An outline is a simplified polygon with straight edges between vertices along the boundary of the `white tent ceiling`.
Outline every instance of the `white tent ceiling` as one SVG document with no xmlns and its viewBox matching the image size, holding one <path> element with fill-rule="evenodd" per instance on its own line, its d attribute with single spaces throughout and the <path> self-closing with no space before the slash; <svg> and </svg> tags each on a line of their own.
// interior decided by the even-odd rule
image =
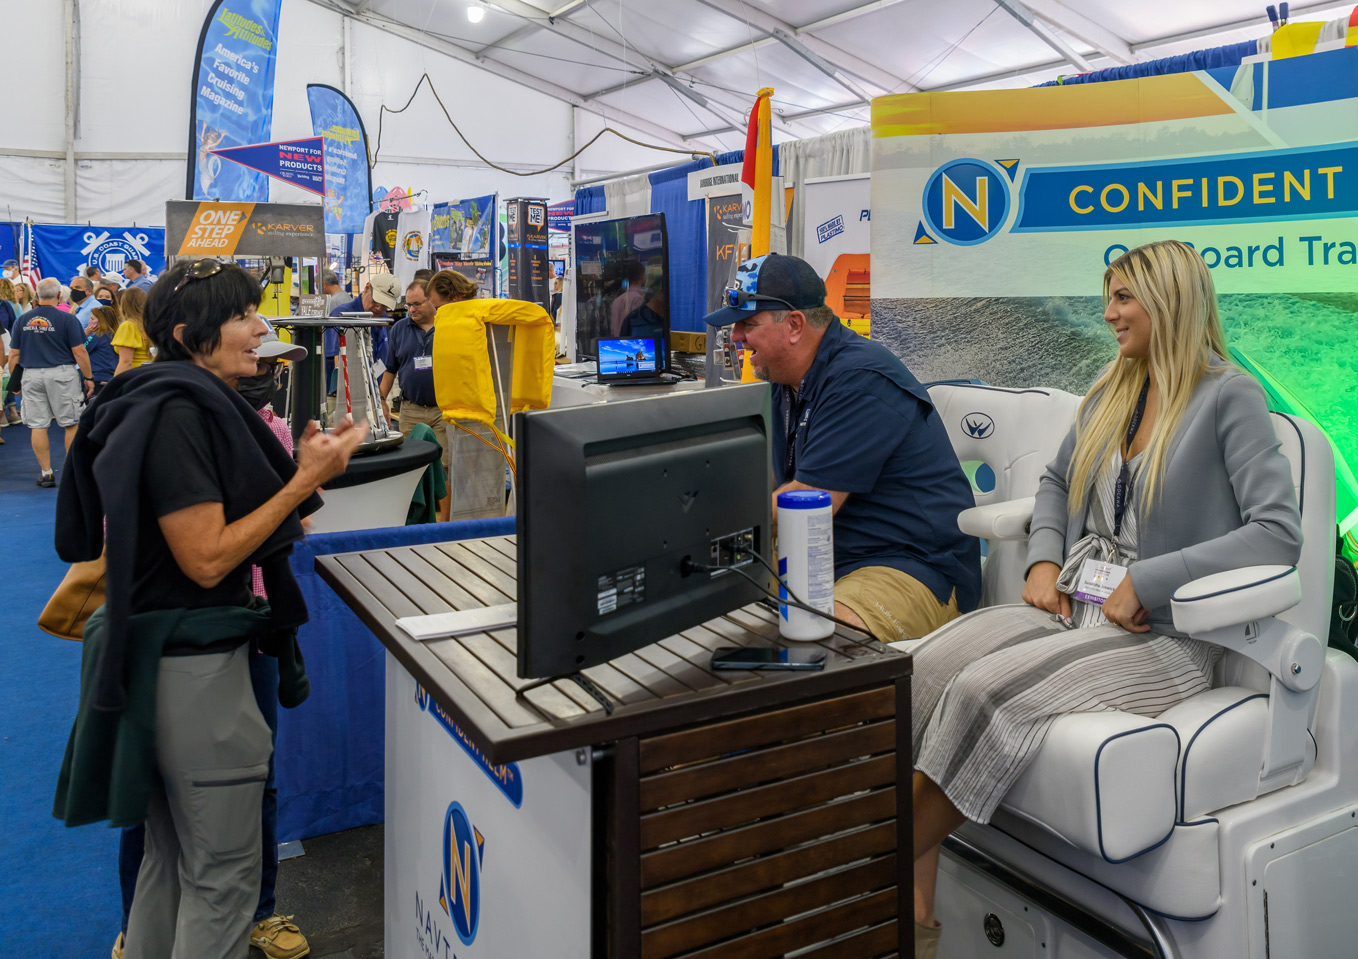
<svg viewBox="0 0 1358 959">
<path fill-rule="evenodd" d="M 1261 0 L 1014 0 L 542 0 L 486 0 L 484 19 L 473 25 L 466 15 L 473 0 L 314 0 L 380 29 L 388 29 L 476 62 L 485 69 L 594 110 L 609 119 L 701 149 L 735 149 L 742 145 L 743 118 L 758 87 L 774 86 L 775 139 L 801 138 L 867 122 L 867 100 L 885 93 L 1029 86 L 1068 74 L 1168 56 L 1264 36 L 1270 31 Z M 1292 3 L 1292 20 L 1324 20 L 1347 14 L 1354 4 Z"/>
<path fill-rule="evenodd" d="M 420 190 L 437 199 L 495 193 L 565 199 L 573 180 L 677 162 L 679 156 L 603 136 L 573 161 L 543 172 L 591 140 L 607 124 L 636 140 L 686 153 L 739 149 L 754 91 L 773 86 L 775 141 L 810 137 L 867 123 L 870 99 L 885 93 L 1028 86 L 1068 74 L 1262 37 L 1269 31 L 1261 0 L 711 0 L 483 0 L 484 18 L 473 25 L 466 15 L 474 0 L 283 0 L 272 138 L 287 139 L 311 134 L 305 85 L 326 82 L 351 94 L 376 149 L 373 185 Z M 164 199 L 183 194 L 193 61 L 199 30 L 214 0 L 0 0 L 0 18 L 9 32 L 9 87 L 26 112 L 0 139 L 0 205 L 9 220 L 27 217 L 43 222 L 163 223 Z M 1293 20 L 1328 20 L 1349 15 L 1350 3 L 1293 3 Z M 426 73 L 462 134 L 454 131 L 426 88 L 412 96 Z M 273 200 L 301 199 L 296 187 L 274 184 Z M 490 168 L 481 156 L 521 175 Z"/>
</svg>

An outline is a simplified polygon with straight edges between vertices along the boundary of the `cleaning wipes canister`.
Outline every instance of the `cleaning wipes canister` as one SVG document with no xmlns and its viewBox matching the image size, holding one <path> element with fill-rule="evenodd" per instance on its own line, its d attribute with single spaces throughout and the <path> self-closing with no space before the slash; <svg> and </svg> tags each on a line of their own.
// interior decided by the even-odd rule
<svg viewBox="0 0 1358 959">
<path fill-rule="evenodd" d="M 786 600 L 791 596 L 818 610 L 832 615 L 834 603 L 833 514 L 830 493 L 818 490 L 799 490 L 780 493 L 777 498 L 778 560 L 781 599 Z M 819 640 L 831 636 L 835 627 L 833 621 L 782 602 L 780 606 L 779 633 L 786 639 L 805 641 Z"/>
</svg>

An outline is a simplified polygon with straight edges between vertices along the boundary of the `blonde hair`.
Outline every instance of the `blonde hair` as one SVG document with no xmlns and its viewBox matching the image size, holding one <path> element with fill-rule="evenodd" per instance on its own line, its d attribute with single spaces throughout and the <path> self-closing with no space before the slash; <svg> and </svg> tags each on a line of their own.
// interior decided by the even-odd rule
<svg viewBox="0 0 1358 959">
<path fill-rule="evenodd" d="M 147 339 L 144 322 L 144 315 L 147 299 L 147 294 L 145 290 L 137 287 L 128 287 L 117 292 L 115 296 L 115 304 L 119 313 L 121 322 L 131 322 L 144 339 Z"/>
<path fill-rule="evenodd" d="M 0 278 L 0 300 L 15 302 L 16 298 L 14 285 L 6 278 Z"/>
<path fill-rule="evenodd" d="M 1162 482 L 1169 447 L 1199 379 L 1208 372 L 1211 359 L 1228 357 L 1211 274 L 1197 251 L 1178 240 L 1153 242 L 1124 253 L 1108 267 L 1103 280 L 1103 300 L 1106 310 L 1113 281 L 1120 280 L 1151 319 L 1148 358 L 1116 358 L 1100 375 L 1081 404 L 1077 419 L 1076 440 L 1068 474 L 1068 507 L 1072 514 L 1083 508 L 1094 478 L 1107 468 L 1121 446 L 1143 384 L 1149 373 L 1158 393 L 1158 413 L 1150 435 L 1142 472 L 1145 505 L 1153 502 Z"/>
</svg>

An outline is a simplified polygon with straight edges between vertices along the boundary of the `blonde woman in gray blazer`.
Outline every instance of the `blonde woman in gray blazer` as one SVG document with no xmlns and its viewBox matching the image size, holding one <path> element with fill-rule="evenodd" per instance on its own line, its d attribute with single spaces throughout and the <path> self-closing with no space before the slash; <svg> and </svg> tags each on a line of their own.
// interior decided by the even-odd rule
<svg viewBox="0 0 1358 959">
<path fill-rule="evenodd" d="M 1113 262 L 1104 276 L 1105 320 L 1118 342 L 1118 356 L 1102 373 L 1083 402 L 1074 426 L 1039 484 L 1029 540 L 1024 604 L 979 610 L 938 630 L 916 651 L 913 687 L 916 955 L 928 958 L 937 950 L 938 927 L 932 912 L 939 842 L 966 819 L 985 823 L 1026 767 L 1055 719 L 1071 712 L 1116 709 L 1153 716 L 1210 687 L 1219 648 L 1186 637 L 1174 628 L 1168 602 L 1175 589 L 1194 578 L 1244 565 L 1297 563 L 1301 544 L 1300 521 L 1288 462 L 1282 457 L 1260 386 L 1228 361 L 1210 272 L 1195 250 L 1177 241 L 1161 241 L 1132 250 Z M 1095 564 L 1126 570 L 1111 592 L 1089 576 Z"/>
</svg>

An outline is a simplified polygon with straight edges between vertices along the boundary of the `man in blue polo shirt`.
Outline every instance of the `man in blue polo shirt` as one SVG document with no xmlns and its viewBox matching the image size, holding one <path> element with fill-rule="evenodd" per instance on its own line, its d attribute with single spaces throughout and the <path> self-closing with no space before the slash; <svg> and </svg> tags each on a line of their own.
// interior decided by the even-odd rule
<svg viewBox="0 0 1358 959">
<path fill-rule="evenodd" d="M 888 348 L 850 331 L 824 303 L 826 286 L 808 263 L 796 257 L 772 254 L 741 264 L 725 307 L 705 317 L 710 326 L 732 325 L 731 340 L 745 349 L 756 375 L 774 385 L 774 451 L 775 495 L 786 490 L 817 489 L 830 492 L 834 514 L 835 615 L 868 628 L 884 643 L 922 636 L 979 604 L 981 587 L 979 542 L 958 530 L 957 515 L 975 504 L 972 490 L 925 389 Z"/>
</svg>

